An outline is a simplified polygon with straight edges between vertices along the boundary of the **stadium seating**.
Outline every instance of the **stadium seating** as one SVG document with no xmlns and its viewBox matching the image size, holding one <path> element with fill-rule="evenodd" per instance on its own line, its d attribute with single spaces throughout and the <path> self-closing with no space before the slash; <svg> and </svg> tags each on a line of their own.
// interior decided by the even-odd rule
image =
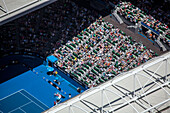
<svg viewBox="0 0 170 113">
<path fill-rule="evenodd" d="M 79 34 L 70 41 L 69 41 L 64 45 L 55 51 L 54 54 L 59 60 L 56 63 L 57 67 L 58 66 L 65 71 L 73 76 L 81 82 L 82 82 L 88 86 L 88 87 L 92 87 L 104 82 L 110 79 L 123 72 L 125 72 L 129 70 L 130 69 L 134 68 L 150 59 L 155 55 L 157 55 L 152 50 L 146 49 L 146 47 L 141 43 L 133 42 L 132 37 L 128 36 L 122 31 L 120 29 L 116 28 L 111 24 L 107 22 L 106 22 L 101 18 L 99 18 L 96 22 L 92 23 L 89 27 L 85 29 Z"/>
<path fill-rule="evenodd" d="M 164 43 L 167 43 L 170 47 L 170 31 L 168 31 L 165 35 L 165 37 L 161 37 Z"/>
<path fill-rule="evenodd" d="M 141 10 L 133 5 L 129 2 L 120 2 L 117 6 L 118 12 L 119 14 L 124 16 L 125 18 L 134 23 L 137 23 L 145 18 L 146 14 L 147 13 L 145 13 Z"/>
<path fill-rule="evenodd" d="M 146 25 L 160 34 L 165 34 L 169 29 L 167 25 L 163 23 L 162 23 L 158 20 L 157 20 L 150 15 L 148 15 L 143 11 L 137 7 L 136 7 L 129 2 L 120 2 L 117 6 L 118 13 L 123 16 L 128 20 L 133 23 L 143 22 Z M 164 43 L 168 44 L 170 47 L 170 39 L 166 37 L 161 37 Z"/>
</svg>

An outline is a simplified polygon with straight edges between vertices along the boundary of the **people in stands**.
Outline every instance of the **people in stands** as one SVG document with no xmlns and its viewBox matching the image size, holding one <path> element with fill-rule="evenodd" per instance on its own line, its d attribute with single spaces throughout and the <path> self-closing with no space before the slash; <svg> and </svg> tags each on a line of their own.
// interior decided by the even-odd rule
<svg viewBox="0 0 170 113">
<path fill-rule="evenodd" d="M 3 25 L 0 29 L 1 32 L 0 39 L 2 39 L 1 43 L 0 48 L 1 53 L 4 53 L 12 51 L 28 51 L 38 53 L 43 56 L 46 56 L 50 54 L 57 48 L 61 45 L 66 43 L 67 41 L 72 39 L 72 37 L 78 34 L 81 30 L 85 28 L 97 18 L 99 14 L 96 11 L 92 10 L 87 10 L 86 8 L 79 6 L 74 3 L 74 1 L 69 0 L 67 1 L 59 0 L 55 2 L 54 3 L 47 6 L 46 7 L 31 13 L 13 21 L 13 22 Z"/>
<path fill-rule="evenodd" d="M 164 24 L 166 23 L 160 22 L 162 21 L 162 18 L 160 18 L 161 21 L 158 21 L 160 20 L 154 18 L 150 13 L 148 15 L 147 13 L 151 11 L 145 10 L 146 11 L 145 13 L 143 9 L 138 9 L 140 8 L 136 7 L 129 2 L 121 2 L 118 4 L 116 9 L 117 9 L 119 14 L 124 16 L 125 18 L 134 23 L 139 23 L 140 20 L 143 23 L 141 24 L 148 27 L 146 28 L 152 29 L 152 32 L 156 33 L 157 35 L 157 37 L 156 36 L 152 36 L 154 35 L 151 33 L 146 33 L 148 38 L 155 40 L 159 37 L 161 38 L 158 38 L 164 40 L 163 42 L 168 45 L 169 45 L 170 39 L 170 38 L 169 38 L 165 36 L 166 34 L 169 30 L 168 25 Z M 158 15 L 162 15 L 161 13 L 161 9 L 159 13 L 158 11 Z M 146 0 L 146 2 L 147 2 L 149 3 L 150 2 Z M 150 32 L 151 32 L 151 30 L 147 31 Z M 156 12 L 154 9 L 154 13 Z"/>
<path fill-rule="evenodd" d="M 132 40 L 132 37 L 128 36 L 122 31 L 118 28 L 114 28 L 114 26 L 108 22 L 104 22 L 103 18 L 99 18 L 87 28 L 83 30 L 75 37 L 70 41 L 67 42 L 66 45 L 61 46 L 60 48 L 55 50 L 54 55 L 55 56 L 59 59 L 55 64 L 68 73 L 69 73 L 74 77 L 89 87 L 97 86 L 99 84 L 110 79 L 123 72 L 125 72 L 131 69 L 136 67 L 142 63 L 146 62 L 147 61 L 156 55 L 152 50 L 148 49 L 141 43 L 137 43 L 136 41 Z"/>
</svg>

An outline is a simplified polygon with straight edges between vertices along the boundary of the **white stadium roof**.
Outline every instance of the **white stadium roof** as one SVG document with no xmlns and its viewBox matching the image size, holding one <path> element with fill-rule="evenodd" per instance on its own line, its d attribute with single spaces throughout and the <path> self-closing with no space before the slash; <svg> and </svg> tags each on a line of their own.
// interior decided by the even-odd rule
<svg viewBox="0 0 170 113">
<path fill-rule="evenodd" d="M 31 12 L 41 8 L 56 1 L 57 0 L 0 0 L 0 26 L 6 23 L 16 19 L 17 18 L 18 18 Z"/>
<path fill-rule="evenodd" d="M 170 83 L 170 52 L 167 53 L 161 56 L 157 57 L 130 71 L 122 74 L 107 82 L 94 88 L 92 88 L 73 98 L 67 101 L 57 105 L 53 107 L 46 111 L 44 112 L 47 113 L 88 113 L 92 112 L 103 113 L 108 113 L 112 112 L 121 113 L 134 113 L 157 112 L 161 112 L 170 113 L 170 91 L 169 87 Z"/>
</svg>

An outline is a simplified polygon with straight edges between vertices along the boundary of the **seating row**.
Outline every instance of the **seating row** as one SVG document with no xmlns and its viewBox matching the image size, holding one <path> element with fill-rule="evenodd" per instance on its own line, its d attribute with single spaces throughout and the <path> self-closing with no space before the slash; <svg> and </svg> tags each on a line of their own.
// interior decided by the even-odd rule
<svg viewBox="0 0 170 113">
<path fill-rule="evenodd" d="M 152 50 L 146 48 L 142 43 L 138 43 L 132 40 L 132 37 L 128 36 L 122 31 L 120 29 L 116 28 L 111 24 L 107 22 L 106 22 L 101 18 L 100 18 L 93 23 L 87 28 L 85 29 L 84 30 L 65 45 L 56 50 L 55 49 L 54 55 L 59 59 L 56 63 L 56 65 L 70 74 L 90 88 L 91 87 L 97 86 L 99 84 L 111 79 L 121 73 L 129 70 L 136 67 L 142 63 L 146 62 L 147 61 L 156 55 Z"/>
</svg>

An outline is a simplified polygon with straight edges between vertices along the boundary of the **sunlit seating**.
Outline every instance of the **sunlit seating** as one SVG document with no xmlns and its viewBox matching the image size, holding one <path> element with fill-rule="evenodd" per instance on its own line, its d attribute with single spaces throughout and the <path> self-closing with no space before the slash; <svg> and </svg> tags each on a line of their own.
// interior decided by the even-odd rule
<svg viewBox="0 0 170 113">
<path fill-rule="evenodd" d="M 93 23 L 92 23 L 92 24 L 75 37 L 74 37 L 72 41 L 68 41 L 67 45 L 61 47 L 55 51 L 55 56 L 59 58 L 58 62 L 56 64 L 62 69 L 73 76 L 81 82 L 85 84 L 86 86 L 90 87 L 95 86 L 108 80 L 123 72 L 129 71 L 128 70 L 136 67 L 142 63 L 146 62 L 154 56 L 155 56 L 155 53 L 149 50 L 141 43 L 133 42 L 132 37 L 128 36 L 122 31 L 120 29 L 116 28 L 111 24 L 107 22 L 104 22 L 102 18 Z"/>
</svg>

